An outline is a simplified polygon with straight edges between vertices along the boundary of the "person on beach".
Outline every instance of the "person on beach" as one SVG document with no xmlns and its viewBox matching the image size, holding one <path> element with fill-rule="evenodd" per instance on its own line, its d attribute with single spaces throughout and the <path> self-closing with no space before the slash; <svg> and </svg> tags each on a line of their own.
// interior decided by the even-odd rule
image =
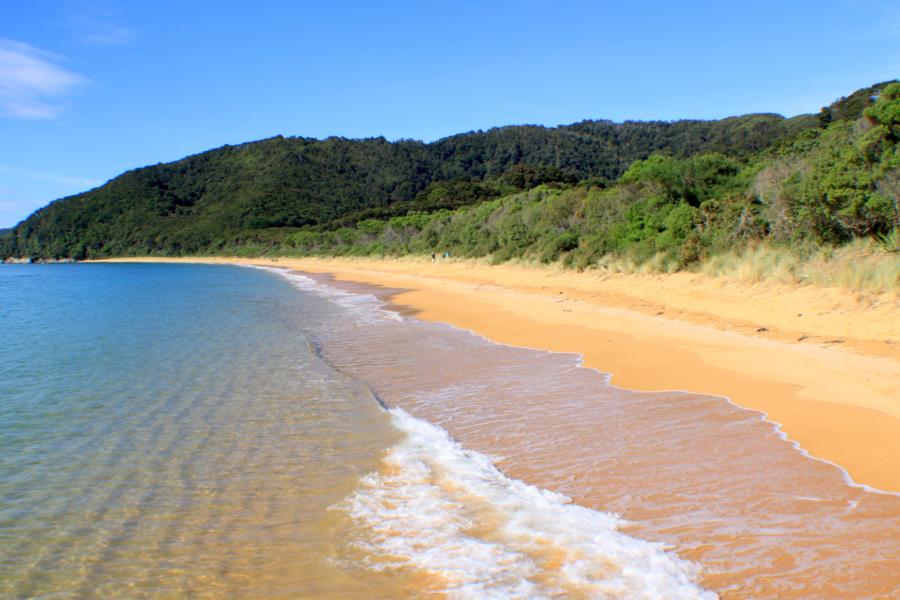
<svg viewBox="0 0 900 600">
<path fill-rule="evenodd" d="M 432 252 L 431 257 L 432 263 L 435 263 L 436 261 L 436 253 L 434 252 Z"/>
</svg>

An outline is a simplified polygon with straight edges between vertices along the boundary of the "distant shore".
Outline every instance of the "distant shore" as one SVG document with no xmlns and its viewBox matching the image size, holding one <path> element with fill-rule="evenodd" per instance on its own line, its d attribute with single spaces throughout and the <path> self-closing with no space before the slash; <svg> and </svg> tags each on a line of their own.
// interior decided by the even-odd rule
<svg viewBox="0 0 900 600">
<path fill-rule="evenodd" d="M 391 302 L 421 319 L 451 323 L 502 343 L 583 354 L 586 366 L 612 373 L 612 384 L 635 390 L 682 390 L 725 396 L 740 407 L 763 412 L 810 455 L 843 467 L 857 484 L 900 493 L 900 366 L 900 301 L 894 294 L 860 295 L 839 289 L 769 283 L 753 284 L 689 274 L 658 275 L 582 273 L 545 268 L 485 264 L 470 261 L 406 259 L 249 259 L 217 258 L 144 258 L 112 259 L 119 262 L 191 262 L 269 265 L 331 275 L 338 279 L 400 289 Z"/>
</svg>

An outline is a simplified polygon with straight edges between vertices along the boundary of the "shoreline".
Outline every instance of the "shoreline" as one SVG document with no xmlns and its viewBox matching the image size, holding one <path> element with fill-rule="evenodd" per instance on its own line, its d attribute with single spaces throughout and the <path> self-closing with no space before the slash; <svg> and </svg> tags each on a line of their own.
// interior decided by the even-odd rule
<svg viewBox="0 0 900 600">
<path fill-rule="evenodd" d="M 861 296 L 842 290 L 765 283 L 751 284 L 690 274 L 656 275 L 580 273 L 539 267 L 489 266 L 470 261 L 431 262 L 412 259 L 350 259 L 128 258 L 103 262 L 179 262 L 264 265 L 330 275 L 337 280 L 391 288 L 390 302 L 401 311 L 424 320 L 446 322 L 503 344 L 582 355 L 583 366 L 610 374 L 611 385 L 641 391 L 680 390 L 722 397 L 739 407 L 761 413 L 785 439 L 809 456 L 840 467 L 854 484 L 874 491 L 900 492 L 900 360 L 900 315 L 896 296 Z"/>
</svg>

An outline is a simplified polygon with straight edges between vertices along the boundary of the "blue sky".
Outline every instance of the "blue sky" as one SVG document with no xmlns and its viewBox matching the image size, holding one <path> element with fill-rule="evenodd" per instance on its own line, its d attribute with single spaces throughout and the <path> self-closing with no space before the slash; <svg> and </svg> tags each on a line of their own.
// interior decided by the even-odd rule
<svg viewBox="0 0 900 600">
<path fill-rule="evenodd" d="M 277 135 L 413 138 L 429 141 L 460 132 L 522 122 L 553 125 L 591 118 L 628 119 L 717 118 L 751 112 L 777 112 L 788 116 L 812 111 L 862 86 L 900 76 L 900 2 L 871 0 L 714 2 L 521 0 L 501 1 L 229 1 L 0 0 L 0 227 L 10 226 L 53 199 L 92 188 L 130 168 L 169 161 L 210 148 Z"/>
</svg>

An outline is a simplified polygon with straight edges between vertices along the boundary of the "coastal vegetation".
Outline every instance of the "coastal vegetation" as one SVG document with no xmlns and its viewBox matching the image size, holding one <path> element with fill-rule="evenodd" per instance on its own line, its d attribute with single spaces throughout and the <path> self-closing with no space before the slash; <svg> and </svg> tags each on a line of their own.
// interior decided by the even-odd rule
<svg viewBox="0 0 900 600">
<path fill-rule="evenodd" d="M 429 144 L 413 141 L 277 138 L 214 150 L 178 161 L 130 171 L 94 190 L 50 204 L 0 237 L 0 256 L 96 258 L 135 255 L 317 255 L 388 256 L 436 253 L 462 257 L 553 262 L 580 269 L 600 267 L 668 271 L 686 269 L 735 274 L 888 289 L 900 287 L 900 254 L 896 253 L 900 223 L 900 83 L 883 83 L 858 91 L 815 114 L 785 119 L 777 115 L 750 115 L 717 121 L 629 122 L 588 121 L 555 128 L 521 126 L 466 133 Z M 870 274 L 821 280 L 830 259 L 846 262 Z"/>
</svg>

